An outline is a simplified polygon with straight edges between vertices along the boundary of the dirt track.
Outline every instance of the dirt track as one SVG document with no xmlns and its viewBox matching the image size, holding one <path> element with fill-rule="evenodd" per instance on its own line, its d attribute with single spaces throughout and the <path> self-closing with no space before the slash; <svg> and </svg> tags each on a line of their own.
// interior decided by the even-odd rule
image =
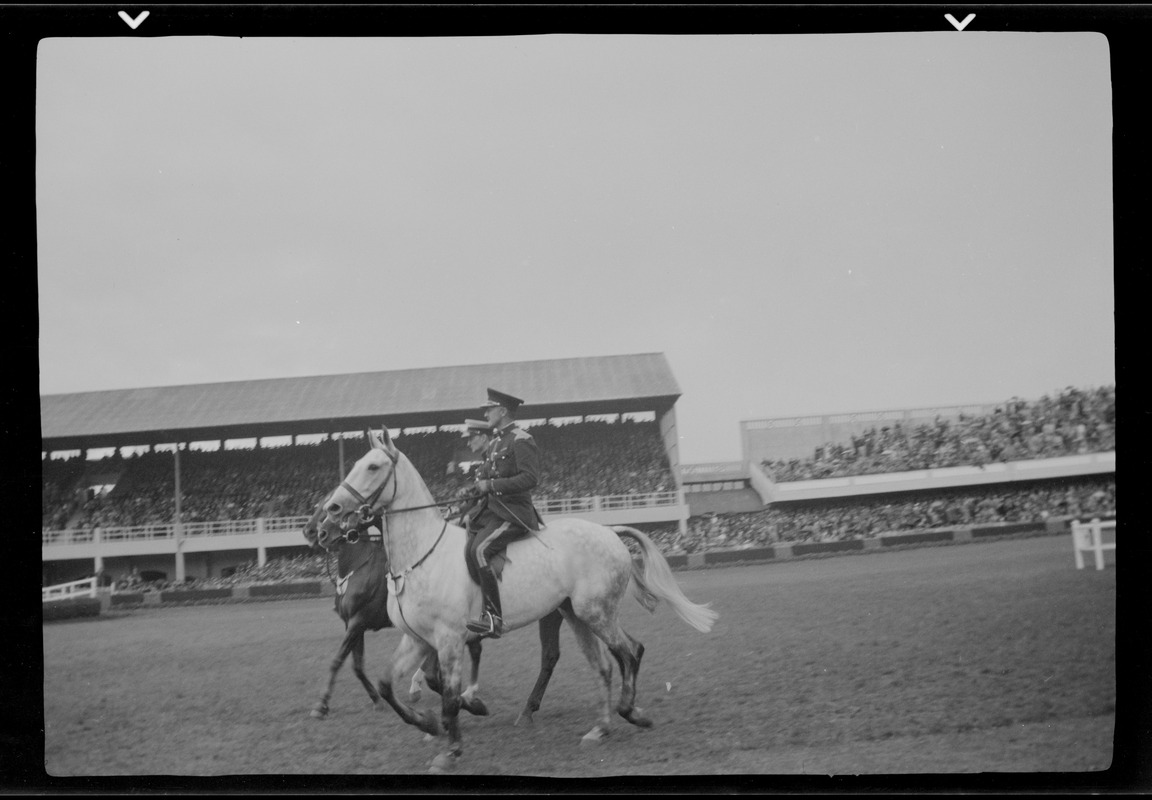
<svg viewBox="0 0 1152 800">
<path fill-rule="evenodd" d="M 1065 537 L 1041 538 L 676 573 L 686 593 L 696 601 L 711 601 L 722 617 L 711 635 L 698 634 L 662 606 L 653 617 L 629 601 L 624 626 L 647 646 L 639 682 L 639 704 L 657 725 L 641 731 L 620 720 L 609 743 L 592 749 L 577 745 L 594 720 L 595 683 L 567 628 L 562 633 L 563 654 L 533 730 L 512 726 L 535 677 L 539 650 L 534 628 L 485 645 L 481 693 L 493 716 L 463 718 L 464 774 L 562 777 L 773 774 L 792 775 L 1096 771 L 1111 764 L 1115 703 L 1115 569 L 1076 571 Z M 326 598 L 225 606 L 140 610 L 106 619 L 45 625 L 46 770 L 52 776 L 145 775 L 422 775 L 438 749 L 389 711 L 377 714 L 349 670 L 341 675 L 328 721 L 308 717 L 343 629 Z M 369 675 L 381 675 L 399 636 L 388 631 L 369 636 L 367 654 Z M 430 708 L 435 697 L 426 691 L 420 706 Z"/>
</svg>

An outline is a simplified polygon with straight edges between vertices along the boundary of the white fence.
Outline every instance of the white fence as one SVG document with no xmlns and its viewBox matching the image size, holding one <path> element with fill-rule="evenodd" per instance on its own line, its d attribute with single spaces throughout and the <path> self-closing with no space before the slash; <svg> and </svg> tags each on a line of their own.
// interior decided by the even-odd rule
<svg viewBox="0 0 1152 800">
<path fill-rule="evenodd" d="M 93 598 L 97 597 L 97 580 L 94 576 L 86 579 L 48 587 L 42 588 L 42 598 L 43 602 L 57 601 L 83 597 Z"/>
<path fill-rule="evenodd" d="M 1116 525 L 1116 520 L 1103 521 L 1095 517 L 1090 523 L 1072 522 L 1072 532 L 1075 562 L 1078 569 L 1083 569 L 1085 565 L 1084 553 L 1089 552 L 1093 553 L 1097 570 L 1103 570 L 1105 566 L 1104 552 L 1117 549 L 1115 540 L 1105 543 L 1103 539 L 1103 533 L 1106 529 L 1112 531 L 1114 538 Z"/>
</svg>

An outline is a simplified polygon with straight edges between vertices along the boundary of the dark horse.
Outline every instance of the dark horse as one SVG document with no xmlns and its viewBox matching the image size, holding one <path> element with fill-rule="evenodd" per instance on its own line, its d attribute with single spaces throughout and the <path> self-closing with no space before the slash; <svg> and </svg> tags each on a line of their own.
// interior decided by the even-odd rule
<svg viewBox="0 0 1152 800">
<path fill-rule="evenodd" d="M 394 627 L 387 613 L 387 580 L 388 566 L 379 537 L 370 535 L 370 522 L 359 525 L 354 541 L 330 523 L 319 523 L 324 508 L 322 503 L 304 528 L 304 535 L 314 552 L 335 552 L 337 564 L 335 611 L 345 623 L 346 634 L 331 663 L 328 681 L 322 696 L 310 713 L 314 718 L 323 719 L 327 714 L 337 675 L 350 653 L 353 657 L 353 671 L 368 693 L 377 711 L 388 707 L 363 670 L 365 632 Z M 531 724 L 560 655 L 559 634 L 563 619 L 557 611 L 539 621 L 541 648 L 541 667 L 536 683 L 515 724 Z M 483 717 L 489 713 L 483 701 L 476 696 L 482 640 L 476 637 L 466 643 L 471 661 L 471 681 L 462 709 Z M 421 676 L 432 691 L 442 694 L 442 680 L 437 656 L 433 651 L 413 677 L 410 692 L 413 700 L 419 699 L 419 683 Z"/>
</svg>

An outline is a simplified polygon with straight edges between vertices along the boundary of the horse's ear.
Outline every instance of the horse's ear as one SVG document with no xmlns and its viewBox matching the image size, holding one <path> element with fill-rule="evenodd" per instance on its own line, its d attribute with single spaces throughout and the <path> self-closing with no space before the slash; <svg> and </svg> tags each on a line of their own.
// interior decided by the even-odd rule
<svg viewBox="0 0 1152 800">
<path fill-rule="evenodd" d="M 394 457 L 398 454 L 393 443 L 388 429 L 386 425 L 382 425 L 382 429 L 378 432 L 370 429 L 365 432 L 371 447 L 375 449 L 383 450 Z"/>
<path fill-rule="evenodd" d="M 397 454 L 396 448 L 393 442 L 388 428 L 386 424 L 382 423 L 381 427 L 380 438 L 382 448 L 394 456 Z"/>
</svg>

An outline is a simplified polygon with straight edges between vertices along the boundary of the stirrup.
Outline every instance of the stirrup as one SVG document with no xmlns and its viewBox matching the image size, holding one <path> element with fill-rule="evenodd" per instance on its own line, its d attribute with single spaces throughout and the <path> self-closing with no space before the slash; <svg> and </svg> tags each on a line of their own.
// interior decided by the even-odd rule
<svg viewBox="0 0 1152 800">
<path fill-rule="evenodd" d="M 502 622 L 501 618 L 490 611 L 484 611 L 480 620 L 467 622 L 466 627 L 469 631 L 493 638 L 500 638 L 502 631 Z"/>
</svg>

